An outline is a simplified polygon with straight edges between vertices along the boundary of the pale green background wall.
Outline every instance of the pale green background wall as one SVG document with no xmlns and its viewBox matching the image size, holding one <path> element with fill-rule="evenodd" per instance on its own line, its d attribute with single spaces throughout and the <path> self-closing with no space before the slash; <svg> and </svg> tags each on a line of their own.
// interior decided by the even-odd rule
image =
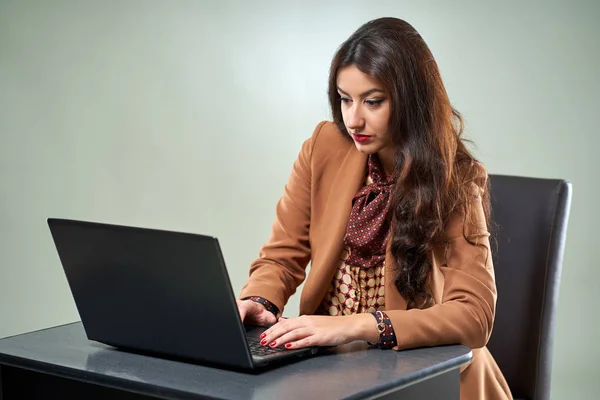
<svg viewBox="0 0 600 400">
<path fill-rule="evenodd" d="M 246 279 L 247 267 L 268 235 L 276 204 L 301 143 L 319 121 L 329 117 L 325 93 L 328 64 L 337 46 L 362 23 L 372 18 L 389 15 L 406 18 L 422 33 L 437 58 L 454 105 L 465 114 L 468 134 L 478 145 L 477 153 L 491 172 L 571 179 L 574 185 L 573 207 L 564 267 L 555 349 L 553 399 L 596 399 L 600 390 L 598 365 L 600 326 L 597 309 L 598 259 L 598 162 L 593 157 L 600 105 L 600 49 L 600 3 L 593 1 L 500 2 L 466 1 L 295 2 L 121 1 L 0 1 L 0 337 L 79 319 L 45 224 L 47 216 L 68 217 L 213 234 L 220 238 L 236 292 Z M 292 316 L 298 311 L 296 296 L 285 313 Z"/>
</svg>

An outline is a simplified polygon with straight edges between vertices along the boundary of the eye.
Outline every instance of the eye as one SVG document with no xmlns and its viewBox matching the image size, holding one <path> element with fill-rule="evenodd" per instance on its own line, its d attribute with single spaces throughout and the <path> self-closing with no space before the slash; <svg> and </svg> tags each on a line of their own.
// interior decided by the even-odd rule
<svg viewBox="0 0 600 400">
<path fill-rule="evenodd" d="M 345 104 L 351 102 L 351 99 L 347 97 L 341 96 L 340 97 L 340 101 Z"/>
<path fill-rule="evenodd" d="M 372 107 L 376 107 L 380 105 L 384 100 L 385 99 L 368 99 L 364 101 L 368 106 Z"/>
</svg>

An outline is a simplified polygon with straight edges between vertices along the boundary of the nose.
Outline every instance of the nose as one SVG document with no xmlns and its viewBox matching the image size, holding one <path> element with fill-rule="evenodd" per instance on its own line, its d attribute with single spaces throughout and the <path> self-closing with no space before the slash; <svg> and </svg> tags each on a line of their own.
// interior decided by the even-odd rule
<svg viewBox="0 0 600 400">
<path fill-rule="evenodd" d="M 360 107 L 355 101 L 350 107 L 346 109 L 344 114 L 345 124 L 348 130 L 355 132 L 360 132 L 364 127 L 364 119 L 361 112 Z"/>
</svg>

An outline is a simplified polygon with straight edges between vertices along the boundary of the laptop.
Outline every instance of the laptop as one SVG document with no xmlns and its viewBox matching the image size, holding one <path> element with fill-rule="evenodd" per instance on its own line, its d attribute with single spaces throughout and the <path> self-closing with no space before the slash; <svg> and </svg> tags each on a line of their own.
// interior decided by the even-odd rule
<svg viewBox="0 0 600 400">
<path fill-rule="evenodd" d="M 88 339 L 125 350 L 244 370 L 254 370 L 284 362 L 290 362 L 318 352 L 316 347 L 293 350 L 260 346 L 260 335 L 266 327 L 245 326 L 241 321 L 225 264 L 217 238 L 204 235 L 55 218 L 50 217 L 47 221 L 70 289 Z"/>
</svg>

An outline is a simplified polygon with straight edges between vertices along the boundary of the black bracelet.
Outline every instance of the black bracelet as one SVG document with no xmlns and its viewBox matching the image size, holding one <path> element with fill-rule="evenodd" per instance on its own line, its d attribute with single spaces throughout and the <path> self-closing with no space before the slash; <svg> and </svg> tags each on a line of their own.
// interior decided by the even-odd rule
<svg viewBox="0 0 600 400">
<path fill-rule="evenodd" d="M 250 296 L 252 297 L 247 297 L 242 300 L 250 300 L 259 303 L 263 305 L 267 311 L 271 312 L 276 317 L 278 316 L 279 312 L 279 311 L 278 307 L 268 300 L 265 299 L 259 296 Z"/>
<path fill-rule="evenodd" d="M 379 338 L 378 342 L 373 345 L 381 349 L 386 349 L 391 348 L 396 346 L 397 342 L 393 327 L 391 321 L 387 315 L 387 314 L 381 311 L 371 313 L 377 321 L 377 329 L 379 334 Z"/>
</svg>

